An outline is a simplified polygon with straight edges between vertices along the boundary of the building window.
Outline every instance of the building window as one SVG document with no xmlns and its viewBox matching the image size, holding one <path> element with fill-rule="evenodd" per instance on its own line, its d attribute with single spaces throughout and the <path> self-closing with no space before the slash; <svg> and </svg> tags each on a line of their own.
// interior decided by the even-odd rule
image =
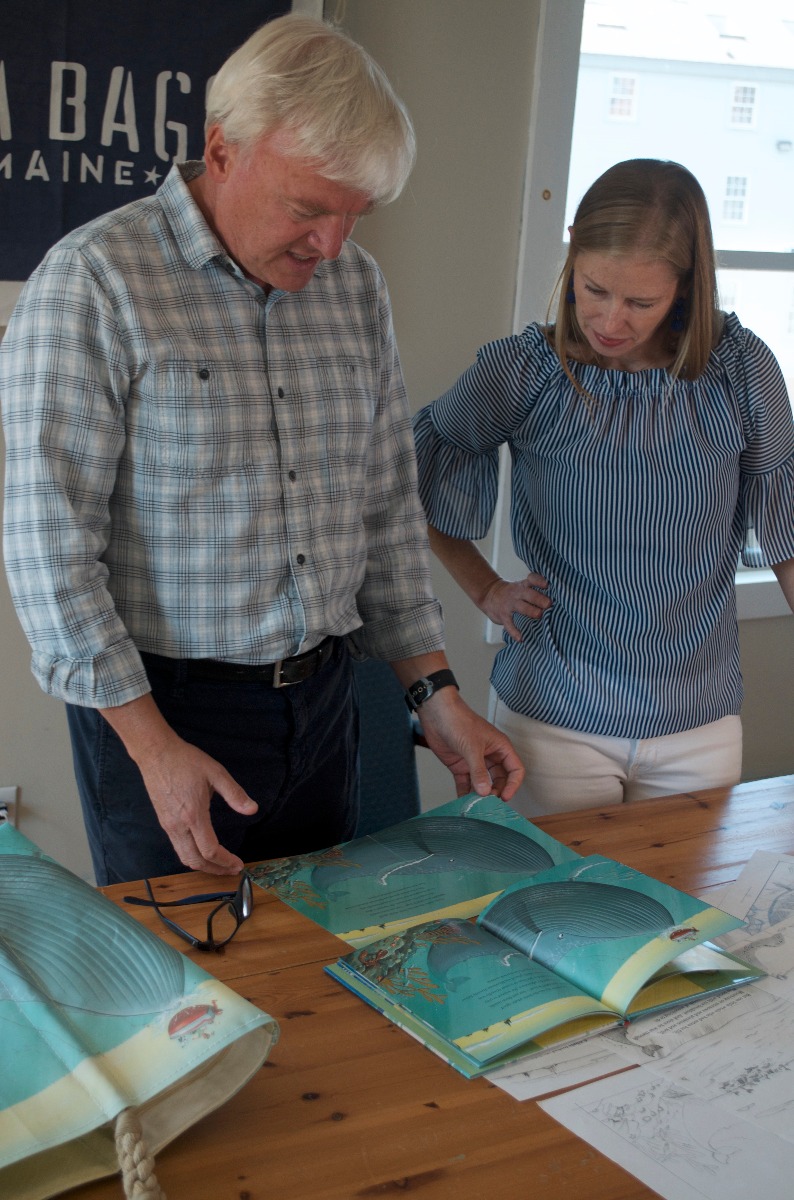
<svg viewBox="0 0 794 1200">
<path fill-rule="evenodd" d="M 738 282 L 735 278 L 735 272 L 733 278 L 727 273 L 723 272 L 720 277 L 718 292 L 719 292 L 719 300 L 721 309 L 728 313 L 736 311 L 737 303 Z"/>
<path fill-rule="evenodd" d="M 756 121 L 757 89 L 754 85 L 742 84 L 733 84 L 730 112 L 730 125 L 735 128 L 754 128 Z"/>
<path fill-rule="evenodd" d="M 636 115 L 637 81 L 636 76 L 624 75 L 613 75 L 608 107 L 608 115 L 611 120 L 634 120 Z"/>
<path fill-rule="evenodd" d="M 746 220 L 747 176 L 727 176 L 722 209 L 723 220 L 732 223 L 742 223 Z"/>
</svg>

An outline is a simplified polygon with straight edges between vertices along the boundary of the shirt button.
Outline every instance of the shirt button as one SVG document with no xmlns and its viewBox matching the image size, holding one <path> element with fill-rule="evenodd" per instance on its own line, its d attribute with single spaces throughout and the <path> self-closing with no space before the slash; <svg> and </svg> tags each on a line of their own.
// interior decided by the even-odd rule
<svg viewBox="0 0 794 1200">
<path fill-rule="evenodd" d="M 291 481 L 295 481 L 297 477 L 297 473 L 293 470 L 288 471 L 288 476 Z"/>
<path fill-rule="evenodd" d="M 306 560 L 304 554 L 298 554 L 296 560 L 299 565 L 304 565 Z"/>
<path fill-rule="evenodd" d="M 207 380 L 210 376 L 210 372 L 207 368 L 203 368 L 198 371 L 199 378 L 203 380 Z"/>
<path fill-rule="evenodd" d="M 279 398 L 284 398 L 284 392 L 283 388 L 279 387 L 277 390 L 277 394 Z"/>
</svg>

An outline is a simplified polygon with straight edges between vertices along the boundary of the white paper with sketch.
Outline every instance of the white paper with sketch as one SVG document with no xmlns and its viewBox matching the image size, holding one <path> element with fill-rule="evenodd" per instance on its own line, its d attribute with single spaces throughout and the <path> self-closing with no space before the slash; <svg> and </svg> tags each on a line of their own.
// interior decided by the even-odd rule
<svg viewBox="0 0 794 1200">
<path fill-rule="evenodd" d="M 794 1168 L 794 1145 L 730 1113 L 721 1105 L 706 1100 L 645 1066 L 636 1070 L 612 1076 L 540 1102 L 540 1107 L 570 1130 L 617 1163 L 667 1200 L 746 1200 L 748 1195 L 762 1195 L 765 1200 L 790 1200 L 792 1193 L 791 1173 Z"/>
<path fill-rule="evenodd" d="M 720 893 L 719 907 L 748 922 L 745 927 L 733 931 L 719 939 L 720 945 L 730 949 L 746 938 L 762 931 L 794 914 L 794 856 L 762 851 L 756 851 L 735 881 L 724 888 Z"/>
<path fill-rule="evenodd" d="M 626 1040 L 622 1029 L 612 1029 L 593 1037 L 580 1038 L 561 1047 L 535 1052 L 487 1074 L 486 1078 L 519 1100 L 531 1099 L 563 1089 L 573 1087 L 647 1061 L 643 1048 L 630 1045 Z"/>
<path fill-rule="evenodd" d="M 794 917 L 790 898 L 794 896 L 794 858 L 761 853 L 755 855 L 733 886 L 722 896 L 734 914 L 748 920 L 740 938 L 729 934 L 730 949 L 768 973 L 766 977 L 738 991 L 709 998 L 703 1003 L 640 1022 L 626 1032 L 627 1040 L 651 1057 L 655 1069 L 684 1087 L 779 1136 L 794 1141 Z"/>
<path fill-rule="evenodd" d="M 794 861 L 788 856 L 758 854 L 720 899 L 721 906 L 748 921 L 740 936 L 732 937 L 730 949 L 771 972 L 770 976 L 736 992 L 727 993 L 638 1022 L 626 1032 L 626 1040 L 647 1055 L 654 1065 L 611 1077 L 540 1103 L 548 1113 L 670 1200 L 732 1199 L 760 1189 L 766 1200 L 790 1200 L 794 1153 L 794 1005 L 786 997 L 794 981 L 794 920 L 790 910 Z"/>
<path fill-rule="evenodd" d="M 725 890 L 723 896 L 730 906 L 728 910 L 746 922 L 744 927 L 730 932 L 719 939 L 719 944 L 732 953 L 739 949 L 743 957 L 767 972 L 767 979 L 758 981 L 757 985 L 777 996 L 785 997 L 794 1002 L 794 856 L 757 851 L 736 881 Z"/>
<path fill-rule="evenodd" d="M 794 1142 L 794 1007 L 788 1001 L 771 996 L 751 985 L 743 991 L 742 1003 L 733 1007 L 733 1016 L 709 1034 L 697 1036 L 691 1026 L 676 1046 L 664 1039 L 670 1032 L 659 1028 L 661 1022 L 647 1022 L 655 1029 L 639 1030 L 633 1040 L 654 1053 L 653 1069 L 669 1081 L 739 1118 L 752 1122 L 766 1132 Z"/>
</svg>

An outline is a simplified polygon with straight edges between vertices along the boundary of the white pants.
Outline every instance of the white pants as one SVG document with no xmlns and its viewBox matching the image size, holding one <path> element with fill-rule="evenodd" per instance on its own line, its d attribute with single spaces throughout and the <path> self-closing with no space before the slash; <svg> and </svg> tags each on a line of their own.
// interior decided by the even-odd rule
<svg viewBox="0 0 794 1200">
<path fill-rule="evenodd" d="M 592 735 L 551 725 L 514 713 L 496 696 L 493 723 L 510 738 L 526 770 L 526 777 L 510 804 L 528 818 L 553 813 L 733 784 L 740 780 L 742 754 L 742 731 L 740 718 L 732 715 L 698 728 L 671 735 L 647 739 L 631 739 Z"/>
</svg>

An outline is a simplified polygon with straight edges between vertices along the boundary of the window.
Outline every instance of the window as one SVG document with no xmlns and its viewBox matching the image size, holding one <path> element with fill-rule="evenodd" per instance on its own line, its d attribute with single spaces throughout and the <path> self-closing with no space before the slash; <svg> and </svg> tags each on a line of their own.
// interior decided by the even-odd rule
<svg viewBox="0 0 794 1200">
<path fill-rule="evenodd" d="M 755 86 L 747 84 L 735 84 L 732 90 L 732 99 L 730 113 L 730 125 L 735 128 L 752 128 L 755 124 L 755 117 L 757 90 Z"/>
<path fill-rule="evenodd" d="M 636 76 L 617 75 L 612 77 L 612 84 L 609 100 L 608 115 L 611 120 L 632 120 L 635 115 L 635 106 L 637 87 Z"/>
<path fill-rule="evenodd" d="M 747 182 L 747 176 L 728 176 L 726 182 L 722 208 L 723 221 L 741 223 L 745 221 L 746 212 Z"/>
</svg>

